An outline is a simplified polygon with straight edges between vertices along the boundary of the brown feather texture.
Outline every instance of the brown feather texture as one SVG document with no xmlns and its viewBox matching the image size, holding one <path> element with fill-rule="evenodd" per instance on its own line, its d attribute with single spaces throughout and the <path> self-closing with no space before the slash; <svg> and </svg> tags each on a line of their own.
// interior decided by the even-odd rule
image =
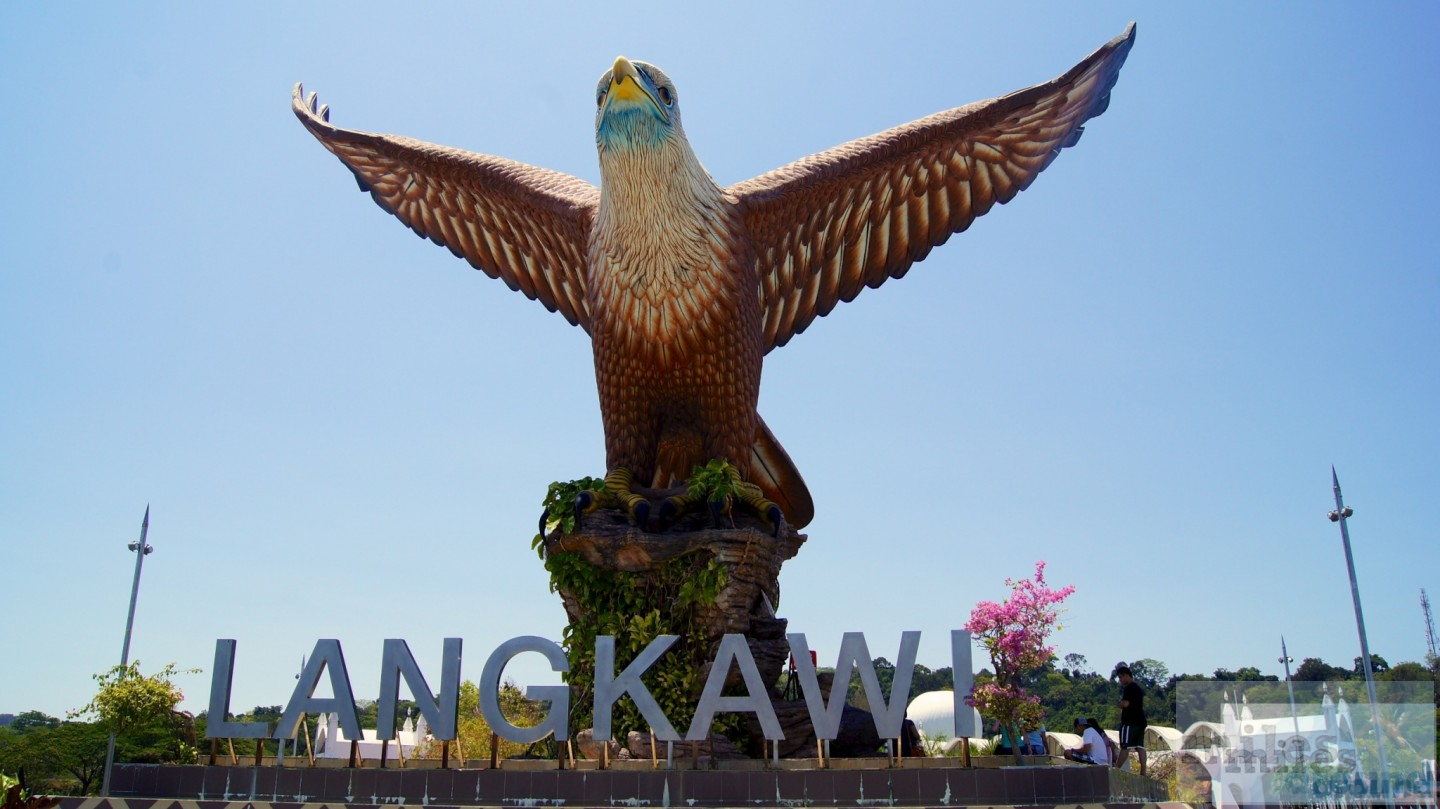
<svg viewBox="0 0 1440 809">
<path fill-rule="evenodd" d="M 309 131 L 353 172 L 362 190 L 419 235 L 447 248 L 481 271 L 564 316 L 572 324 L 588 329 L 583 279 L 585 249 L 600 190 L 570 175 L 493 156 L 468 152 L 392 135 L 381 135 L 332 126 L 313 93 L 305 99 L 302 85 L 295 85 L 291 107 Z"/>
<path fill-rule="evenodd" d="M 1075 144 L 1086 121 L 1106 110 L 1111 90 L 1135 38 L 1135 24 L 1059 78 L 992 100 L 952 109 L 813 155 L 728 189 L 741 207 L 757 258 L 764 313 L 765 351 L 781 346 L 840 303 L 853 300 L 865 287 L 878 287 L 887 279 L 901 277 L 917 261 L 999 203 L 1009 202 L 1067 147 Z"/>
<path fill-rule="evenodd" d="M 797 468 L 756 412 L 763 356 L 864 290 L 898 276 L 998 203 L 1008 202 L 1078 138 L 1086 121 L 1102 113 L 1135 37 L 1134 25 L 1057 79 L 992 100 L 951 109 L 820 153 L 724 190 L 714 183 L 685 138 L 675 86 L 657 67 L 620 58 L 598 87 L 597 137 L 602 188 L 558 172 L 400 137 L 343 129 L 329 123 L 328 109 L 296 85 L 291 106 L 306 128 L 354 173 L 363 191 L 412 229 L 591 334 L 609 470 L 627 468 L 639 484 L 662 488 L 679 483 L 712 458 L 726 459 L 782 508 L 789 523 L 801 528 L 813 518 L 814 504 Z"/>
</svg>

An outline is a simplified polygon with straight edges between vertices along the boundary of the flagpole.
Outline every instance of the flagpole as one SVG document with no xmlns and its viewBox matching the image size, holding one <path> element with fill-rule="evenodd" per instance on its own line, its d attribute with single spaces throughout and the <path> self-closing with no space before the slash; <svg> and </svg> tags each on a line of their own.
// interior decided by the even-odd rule
<svg viewBox="0 0 1440 809">
<path fill-rule="evenodd" d="M 1348 534 L 1347 521 L 1354 510 L 1344 505 L 1338 477 L 1332 464 L 1332 484 L 1336 508 L 1327 515 L 1330 520 L 1339 524 L 1348 572 L 1362 655 L 1363 671 L 1366 682 L 1376 740 L 1380 770 L 1381 786 L 1385 791 L 1386 805 L 1393 807 L 1393 798 L 1390 794 L 1388 764 L 1378 712 L 1378 703 L 1371 657 L 1369 649 L 1350 541 Z"/>
<path fill-rule="evenodd" d="M 147 503 L 139 541 L 128 543 L 128 549 L 136 554 L 136 562 L 133 579 L 120 665 L 122 669 L 127 666 L 144 556 L 153 552 L 153 547 L 145 543 L 148 533 L 149 507 Z M 109 797 L 112 771 L 117 736 L 112 732 L 108 739 L 101 793 L 102 797 Z"/>
</svg>

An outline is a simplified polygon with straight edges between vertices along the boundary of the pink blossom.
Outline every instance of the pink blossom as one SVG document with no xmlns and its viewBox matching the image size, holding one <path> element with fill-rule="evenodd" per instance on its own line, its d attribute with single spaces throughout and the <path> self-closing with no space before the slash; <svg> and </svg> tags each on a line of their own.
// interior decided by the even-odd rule
<svg viewBox="0 0 1440 809">
<path fill-rule="evenodd" d="M 983 601 L 976 605 L 964 627 L 989 654 L 995 675 L 995 680 L 973 687 L 966 703 L 1005 723 L 1016 737 L 1020 728 L 1038 724 L 1043 718 L 1039 697 L 1025 692 L 1019 685 L 1021 676 L 1042 666 L 1054 657 L 1054 649 L 1044 642 L 1056 628 L 1061 603 L 1076 590 L 1073 585 L 1056 590 L 1049 587 L 1044 578 L 1044 560 L 1036 562 L 1033 579 L 1005 580 L 1012 593 L 1003 602 Z"/>
</svg>

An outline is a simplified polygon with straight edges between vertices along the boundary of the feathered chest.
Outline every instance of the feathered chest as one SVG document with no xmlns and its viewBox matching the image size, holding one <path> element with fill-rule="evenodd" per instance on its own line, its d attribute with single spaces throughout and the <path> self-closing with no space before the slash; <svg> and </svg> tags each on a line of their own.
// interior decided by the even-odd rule
<svg viewBox="0 0 1440 809">
<path fill-rule="evenodd" d="M 751 255 L 737 219 L 719 197 L 708 201 L 651 195 L 641 197 L 616 195 L 602 200 L 588 249 L 586 286 L 595 338 L 615 344 L 633 355 L 668 358 L 689 354 L 726 339 L 735 329 L 744 332 L 758 328 L 758 305 Z"/>
</svg>

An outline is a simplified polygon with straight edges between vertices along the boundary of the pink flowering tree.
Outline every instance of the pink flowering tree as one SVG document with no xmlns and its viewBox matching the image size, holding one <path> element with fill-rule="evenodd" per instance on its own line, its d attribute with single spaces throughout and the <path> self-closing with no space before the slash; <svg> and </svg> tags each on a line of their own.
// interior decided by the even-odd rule
<svg viewBox="0 0 1440 809">
<path fill-rule="evenodd" d="M 1046 564 L 1043 560 L 1036 563 L 1034 579 L 1005 580 L 1012 593 L 1002 602 L 982 601 L 975 607 L 965 628 L 989 654 L 995 679 L 974 686 L 966 701 L 984 715 L 998 719 L 1007 730 L 1018 764 L 1023 728 L 1039 726 L 1044 716 L 1038 695 L 1028 694 L 1021 685 L 1022 678 L 1045 664 L 1054 657 L 1054 649 L 1045 642 L 1051 632 L 1059 629 L 1060 604 L 1076 590 L 1073 585 L 1056 590 L 1047 585 L 1044 574 Z"/>
</svg>

